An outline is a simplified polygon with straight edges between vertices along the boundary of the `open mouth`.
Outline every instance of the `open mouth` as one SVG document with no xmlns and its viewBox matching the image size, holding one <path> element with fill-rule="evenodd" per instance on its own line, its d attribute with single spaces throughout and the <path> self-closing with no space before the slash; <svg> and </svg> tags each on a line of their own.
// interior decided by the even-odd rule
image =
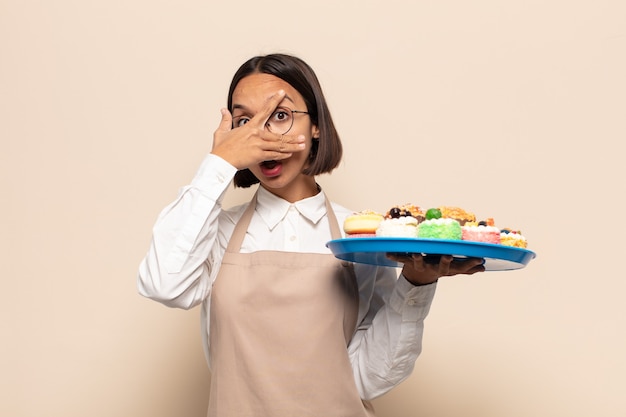
<svg viewBox="0 0 626 417">
<path fill-rule="evenodd" d="M 281 173 L 282 169 L 282 162 L 274 160 L 268 160 L 270 161 L 265 161 L 260 164 L 260 168 L 264 176 L 269 177 L 273 177 L 277 176 Z"/>
<path fill-rule="evenodd" d="M 261 163 L 261 167 L 265 169 L 271 169 L 275 168 L 278 163 L 277 161 L 273 160 L 268 160 L 270 161 L 265 161 Z"/>
</svg>

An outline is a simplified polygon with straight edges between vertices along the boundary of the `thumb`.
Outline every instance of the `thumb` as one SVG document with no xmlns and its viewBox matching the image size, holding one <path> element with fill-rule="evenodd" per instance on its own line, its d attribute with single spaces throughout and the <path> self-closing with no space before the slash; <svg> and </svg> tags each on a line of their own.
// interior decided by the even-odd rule
<svg viewBox="0 0 626 417">
<path fill-rule="evenodd" d="M 227 132 L 231 130 L 232 130 L 232 116 L 230 112 L 226 108 L 222 108 L 220 111 L 222 116 L 220 123 L 216 131 L 220 131 Z"/>
<path fill-rule="evenodd" d="M 220 110 L 222 117 L 218 126 L 214 133 L 213 138 L 213 150 L 220 145 L 223 140 L 223 134 L 225 134 L 232 130 L 232 115 L 225 107 Z"/>
</svg>

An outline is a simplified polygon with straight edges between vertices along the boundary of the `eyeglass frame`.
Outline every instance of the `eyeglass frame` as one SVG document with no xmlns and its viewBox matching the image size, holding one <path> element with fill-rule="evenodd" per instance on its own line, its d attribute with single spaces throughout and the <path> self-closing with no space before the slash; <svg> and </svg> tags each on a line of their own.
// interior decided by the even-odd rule
<svg viewBox="0 0 626 417">
<path fill-rule="evenodd" d="M 267 128 L 270 132 L 283 135 L 288 133 L 293 127 L 294 121 L 295 119 L 294 114 L 304 114 L 311 115 L 308 111 L 297 110 L 291 109 L 287 107 L 277 107 L 271 114 L 266 123 Z M 281 111 L 287 112 L 286 111 L 292 112 L 291 113 L 292 118 L 290 127 L 284 132 L 280 133 L 276 132 L 272 132 L 270 128 L 270 123 L 269 121 L 276 112 Z M 244 118 L 244 116 L 233 117 L 233 128 L 242 127 L 240 126 L 235 126 L 235 120 L 237 119 Z M 236 120 L 239 121 L 241 120 Z"/>
</svg>

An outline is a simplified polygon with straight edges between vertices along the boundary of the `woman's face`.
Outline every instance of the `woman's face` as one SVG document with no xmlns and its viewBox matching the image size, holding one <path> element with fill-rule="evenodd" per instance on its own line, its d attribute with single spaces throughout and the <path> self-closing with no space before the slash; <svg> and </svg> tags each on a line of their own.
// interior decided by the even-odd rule
<svg viewBox="0 0 626 417">
<path fill-rule="evenodd" d="M 318 127 L 313 125 L 308 114 L 298 113 L 293 113 L 293 124 L 291 128 L 284 136 L 289 137 L 304 136 L 306 145 L 304 150 L 295 153 L 289 158 L 279 161 L 267 161 L 249 168 L 258 179 L 263 187 L 289 201 L 296 201 L 316 194 L 317 190 L 314 177 L 302 174 L 302 170 L 307 166 L 313 136 L 318 139 L 319 135 Z M 307 108 L 301 95 L 289 84 L 283 80 L 273 75 L 259 73 L 247 76 L 239 81 L 233 92 L 232 98 L 233 110 L 232 116 L 235 121 L 242 117 L 250 119 L 261 110 L 268 99 L 282 89 L 286 92 L 285 97 L 277 107 L 286 110 L 293 110 L 306 112 Z M 272 132 L 281 135 L 284 132 Z"/>
</svg>

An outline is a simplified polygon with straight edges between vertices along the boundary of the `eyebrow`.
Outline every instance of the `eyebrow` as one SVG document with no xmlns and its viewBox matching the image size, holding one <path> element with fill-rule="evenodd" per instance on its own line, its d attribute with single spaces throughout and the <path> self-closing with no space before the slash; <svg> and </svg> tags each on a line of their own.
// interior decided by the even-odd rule
<svg viewBox="0 0 626 417">
<path fill-rule="evenodd" d="M 232 103 L 232 110 L 239 109 L 244 111 L 245 112 L 249 112 L 249 111 L 248 107 L 242 104 L 238 104 L 234 103 L 233 105 Z M 292 98 L 288 95 L 286 94 L 283 99 L 283 100 L 287 100 L 293 104 L 294 106 L 295 104 L 295 103 Z"/>
</svg>

